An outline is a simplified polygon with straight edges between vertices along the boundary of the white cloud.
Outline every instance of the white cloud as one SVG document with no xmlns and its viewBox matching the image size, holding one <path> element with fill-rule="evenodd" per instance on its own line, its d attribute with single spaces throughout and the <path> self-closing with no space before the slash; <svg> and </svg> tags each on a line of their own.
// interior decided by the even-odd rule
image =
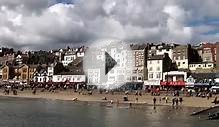
<svg viewBox="0 0 219 127">
<path fill-rule="evenodd" d="M 209 31 L 217 29 L 216 26 L 201 24 L 197 26 L 188 25 L 191 22 L 206 20 L 206 17 L 210 16 L 210 18 L 219 18 L 219 15 L 216 10 L 219 3 L 215 0 L 204 1 L 204 5 L 200 6 L 200 1 L 196 0 L 192 2 L 184 1 L 178 1 L 172 0 L 168 1 L 164 0 L 115 0 L 77 0 L 74 5 L 72 4 L 55 3 L 55 0 L 14 0 L 16 1 L 0 0 L 0 44 L 11 46 L 18 48 L 50 48 L 62 46 L 63 47 L 69 44 L 76 44 L 84 42 L 89 42 L 97 40 L 114 39 L 118 40 L 147 42 L 170 41 L 185 43 L 192 41 L 197 41 L 206 40 L 215 41 L 219 38 L 218 34 L 210 35 L 202 34 Z"/>
</svg>

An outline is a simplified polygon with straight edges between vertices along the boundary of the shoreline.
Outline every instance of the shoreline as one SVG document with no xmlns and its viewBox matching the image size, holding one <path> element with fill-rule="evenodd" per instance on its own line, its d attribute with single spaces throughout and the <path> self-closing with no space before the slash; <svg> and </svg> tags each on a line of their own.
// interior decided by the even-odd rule
<svg viewBox="0 0 219 127">
<path fill-rule="evenodd" d="M 169 102 L 165 104 L 164 100 L 160 101 L 159 100 L 159 99 L 164 97 L 165 96 L 152 96 L 148 94 L 145 94 L 141 96 L 132 95 L 128 95 L 127 94 L 129 101 L 123 101 L 124 94 L 116 94 L 112 95 L 110 94 L 103 94 L 95 93 L 92 95 L 80 95 L 69 90 L 65 91 L 59 91 L 54 93 L 48 92 L 37 92 L 36 95 L 33 95 L 31 90 L 27 90 L 23 91 L 18 91 L 18 95 L 12 95 L 12 93 L 8 95 L 3 94 L 2 90 L 1 92 L 0 90 L 0 97 L 5 97 L 22 98 L 39 99 L 56 100 L 67 101 L 77 102 L 94 103 L 98 103 L 102 104 L 109 105 L 112 100 L 113 104 L 124 105 L 129 105 L 131 102 L 131 105 L 139 107 L 150 106 L 154 106 L 152 99 L 155 97 L 157 98 L 156 106 L 171 106 L 172 108 L 172 98 L 174 97 L 169 96 Z M 183 97 L 183 102 L 181 106 L 180 104 L 177 106 L 184 107 L 203 108 L 209 108 L 217 105 L 210 103 L 213 101 L 214 97 L 213 97 L 208 100 L 206 98 L 194 97 Z M 103 96 L 107 98 L 107 100 L 103 100 Z M 77 100 L 75 101 L 73 100 L 77 98 Z M 138 101 L 136 101 L 136 98 L 138 98 Z"/>
</svg>

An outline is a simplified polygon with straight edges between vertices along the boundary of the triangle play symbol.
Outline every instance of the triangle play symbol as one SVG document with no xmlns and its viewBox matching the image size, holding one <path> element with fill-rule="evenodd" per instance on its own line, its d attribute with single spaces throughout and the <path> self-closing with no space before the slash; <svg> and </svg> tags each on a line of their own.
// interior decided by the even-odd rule
<svg viewBox="0 0 219 127">
<path fill-rule="evenodd" d="M 105 75 L 109 73 L 108 72 L 118 63 L 106 52 L 105 53 Z"/>
</svg>

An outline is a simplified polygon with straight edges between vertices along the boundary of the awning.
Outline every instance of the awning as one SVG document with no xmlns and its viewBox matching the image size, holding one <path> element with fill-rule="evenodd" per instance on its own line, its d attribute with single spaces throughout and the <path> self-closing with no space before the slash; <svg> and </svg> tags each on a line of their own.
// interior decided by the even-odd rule
<svg viewBox="0 0 219 127">
<path fill-rule="evenodd" d="M 148 81 L 144 81 L 144 85 L 153 86 L 159 86 L 160 84 L 160 80 L 146 80 Z"/>
<path fill-rule="evenodd" d="M 209 86 L 209 83 L 194 83 L 194 86 Z"/>
<path fill-rule="evenodd" d="M 183 81 L 168 81 L 170 82 L 165 81 L 160 83 L 162 84 L 160 85 L 165 86 L 185 86 L 185 82 Z"/>
</svg>

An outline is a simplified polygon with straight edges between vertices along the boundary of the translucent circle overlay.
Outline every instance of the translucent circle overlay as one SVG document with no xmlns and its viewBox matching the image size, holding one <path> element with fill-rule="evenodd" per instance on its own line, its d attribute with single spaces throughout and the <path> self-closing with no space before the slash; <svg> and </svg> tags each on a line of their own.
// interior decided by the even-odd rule
<svg viewBox="0 0 219 127">
<path fill-rule="evenodd" d="M 130 47 L 130 45 L 124 42 L 116 41 L 118 42 L 104 42 L 106 43 L 100 42 L 92 43 L 86 51 L 83 62 L 83 68 L 85 73 L 87 77 L 87 84 L 90 85 L 94 85 L 98 87 L 98 88 L 107 89 L 115 89 L 119 88 L 132 80 L 132 72 L 134 68 L 134 56 L 133 52 Z"/>
</svg>

